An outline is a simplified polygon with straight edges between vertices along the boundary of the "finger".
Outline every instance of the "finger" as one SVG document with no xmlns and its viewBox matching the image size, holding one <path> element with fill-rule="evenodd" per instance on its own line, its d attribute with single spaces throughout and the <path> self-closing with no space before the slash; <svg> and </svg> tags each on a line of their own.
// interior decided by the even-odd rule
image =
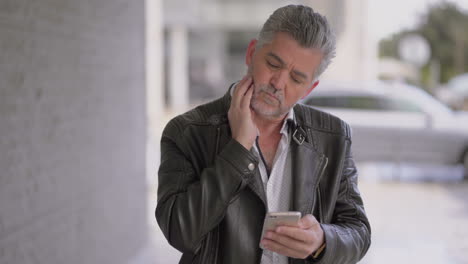
<svg viewBox="0 0 468 264">
<path fill-rule="evenodd" d="M 239 89 L 236 88 L 243 86 L 248 80 L 250 76 L 249 75 L 245 75 L 239 82 L 239 83 L 236 84 L 236 87 L 235 92 L 238 93 Z"/>
<path fill-rule="evenodd" d="M 287 236 L 274 232 L 267 232 L 267 233 L 264 238 L 275 242 L 283 246 L 284 247 L 292 249 L 299 252 L 308 253 L 311 243 L 307 243 L 303 241 Z"/>
<path fill-rule="evenodd" d="M 254 88 L 252 83 L 248 88 L 245 94 L 242 98 L 241 103 L 241 107 L 244 109 L 249 109 L 250 107 L 250 103 L 252 96 Z"/>
<path fill-rule="evenodd" d="M 299 227 L 300 227 L 304 229 L 308 229 L 315 226 L 315 225 L 319 225 L 319 223 L 316 218 L 312 215 L 310 214 L 308 214 L 306 215 L 300 219 L 299 223 Z"/>
<path fill-rule="evenodd" d="M 310 230 L 306 230 L 296 227 L 285 226 L 281 226 L 274 229 L 277 234 L 289 237 L 293 239 L 308 243 L 312 243 L 314 240 L 314 235 Z"/>
<path fill-rule="evenodd" d="M 294 258 L 304 258 L 308 255 L 307 254 L 295 250 L 277 242 L 272 240 L 266 239 L 262 240 L 262 244 L 264 248 L 282 255 Z"/>
<path fill-rule="evenodd" d="M 239 96 L 239 92 L 240 88 L 246 81 L 248 77 L 247 75 L 245 76 L 244 76 L 234 88 L 234 90 L 232 94 L 232 101 L 233 103 L 238 105 L 239 99 L 238 101 Z"/>
<path fill-rule="evenodd" d="M 238 83 L 234 91 L 233 96 L 233 100 L 236 106 L 239 106 L 241 103 L 241 101 L 247 89 L 250 85 L 251 81 L 251 77 L 248 75 Z"/>
</svg>

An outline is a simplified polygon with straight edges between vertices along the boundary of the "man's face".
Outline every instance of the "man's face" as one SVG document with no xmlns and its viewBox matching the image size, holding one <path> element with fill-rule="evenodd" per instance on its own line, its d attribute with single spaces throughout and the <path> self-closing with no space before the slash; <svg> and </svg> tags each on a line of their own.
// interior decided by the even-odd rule
<svg viewBox="0 0 468 264">
<path fill-rule="evenodd" d="M 321 61 L 322 57 L 322 53 L 317 49 L 303 48 L 291 37 L 286 33 L 276 33 L 271 43 L 263 46 L 255 51 L 255 40 L 250 43 L 247 53 L 246 60 L 248 67 L 248 72 L 252 75 L 254 84 L 254 91 L 251 102 L 251 106 L 255 113 L 267 119 L 275 119 L 282 118 L 294 105 L 299 100 L 309 93 L 318 83 L 313 83 L 313 76 Z"/>
</svg>

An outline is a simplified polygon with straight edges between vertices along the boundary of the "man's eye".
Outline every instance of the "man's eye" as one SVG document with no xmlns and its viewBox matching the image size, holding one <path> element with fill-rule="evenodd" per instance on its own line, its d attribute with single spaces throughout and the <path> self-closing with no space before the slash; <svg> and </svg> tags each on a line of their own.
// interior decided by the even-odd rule
<svg viewBox="0 0 468 264">
<path fill-rule="evenodd" d="M 290 78 L 296 83 L 299 84 L 301 84 L 301 81 L 293 77 Z"/>
<path fill-rule="evenodd" d="M 275 68 L 280 68 L 280 66 L 274 64 L 268 61 L 267 62 L 267 63 L 270 67 Z"/>
</svg>

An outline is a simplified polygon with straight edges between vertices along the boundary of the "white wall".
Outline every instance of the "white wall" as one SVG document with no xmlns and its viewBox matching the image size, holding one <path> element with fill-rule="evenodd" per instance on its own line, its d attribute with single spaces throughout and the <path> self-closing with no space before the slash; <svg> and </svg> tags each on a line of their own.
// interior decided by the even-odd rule
<svg viewBox="0 0 468 264">
<path fill-rule="evenodd" d="M 377 76 L 377 45 L 370 37 L 368 30 L 368 0 L 356 0 L 352 1 L 343 1 L 343 6 L 344 13 L 339 24 L 343 26 L 339 29 L 341 33 L 337 37 L 337 45 L 336 56 L 322 77 L 322 79 L 349 81 L 374 80 Z"/>
<path fill-rule="evenodd" d="M 0 3 L 0 264 L 58 263 L 124 263 L 136 254 L 146 241 L 145 138 L 144 37 L 144 3 L 140 1 L 108 0 L 80 1 L 68 0 L 7 0 Z"/>
</svg>

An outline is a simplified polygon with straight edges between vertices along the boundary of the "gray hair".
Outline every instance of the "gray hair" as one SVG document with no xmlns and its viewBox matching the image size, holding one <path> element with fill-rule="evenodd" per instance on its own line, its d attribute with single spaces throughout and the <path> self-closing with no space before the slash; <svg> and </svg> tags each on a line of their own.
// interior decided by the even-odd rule
<svg viewBox="0 0 468 264">
<path fill-rule="evenodd" d="M 336 51 L 336 41 L 335 36 L 326 18 L 309 7 L 301 5 L 289 5 L 277 9 L 267 20 L 264 24 L 259 34 L 256 46 L 257 49 L 272 42 L 275 33 L 282 32 L 288 33 L 291 37 L 297 41 L 299 45 L 305 48 L 317 48 L 322 52 L 323 56 L 322 60 L 318 68 L 314 74 L 314 79 L 318 78 L 325 70 L 335 56 Z"/>
</svg>

